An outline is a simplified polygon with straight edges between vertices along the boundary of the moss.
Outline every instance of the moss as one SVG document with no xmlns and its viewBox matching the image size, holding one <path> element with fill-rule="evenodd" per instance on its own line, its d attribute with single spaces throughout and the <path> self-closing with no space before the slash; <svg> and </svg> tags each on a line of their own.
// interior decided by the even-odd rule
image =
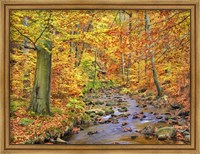
<svg viewBox="0 0 200 154">
<path fill-rule="evenodd" d="M 62 110 L 58 109 L 60 108 L 52 107 L 51 110 L 53 113 L 59 113 L 57 114 L 62 115 Z"/>
<path fill-rule="evenodd" d="M 28 125 L 34 122 L 34 120 L 32 119 L 26 118 L 22 118 L 21 120 L 20 118 L 19 125 L 25 126 L 29 126 Z"/>
</svg>

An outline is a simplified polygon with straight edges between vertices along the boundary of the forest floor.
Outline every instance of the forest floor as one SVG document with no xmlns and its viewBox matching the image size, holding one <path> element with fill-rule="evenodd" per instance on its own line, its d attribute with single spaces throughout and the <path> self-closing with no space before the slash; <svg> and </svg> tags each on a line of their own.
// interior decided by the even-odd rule
<svg viewBox="0 0 200 154">
<path fill-rule="evenodd" d="M 189 114 L 178 104 L 169 104 L 166 97 L 163 97 L 158 99 L 154 98 L 150 95 L 148 96 L 142 93 L 142 92 L 136 95 L 121 94 L 119 88 L 109 88 L 111 89 L 102 90 L 95 93 L 90 93 L 85 96 L 85 100 L 87 107 L 86 113 L 91 117 L 91 121 L 87 125 L 83 125 L 79 124 L 75 127 L 71 133 L 70 137 L 63 137 L 63 140 L 66 140 L 70 144 L 188 144 L 190 141 L 190 129 Z"/>
</svg>

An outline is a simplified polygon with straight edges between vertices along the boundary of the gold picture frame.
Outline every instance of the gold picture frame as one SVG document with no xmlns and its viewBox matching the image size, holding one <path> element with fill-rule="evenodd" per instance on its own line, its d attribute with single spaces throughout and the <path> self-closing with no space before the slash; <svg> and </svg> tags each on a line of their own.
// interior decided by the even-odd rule
<svg viewBox="0 0 200 154">
<path fill-rule="evenodd" d="M 71 0 L 63 1 L 61 0 L 56 2 L 52 0 L 42 1 L 26 0 L 20 1 L 1 0 L 1 35 L 0 48 L 1 46 L 0 55 L 0 102 L 0 112 L 1 116 L 0 120 L 1 152 L 10 154 L 18 152 L 19 153 L 28 153 L 30 152 L 41 153 L 108 153 L 169 153 L 196 154 L 200 153 L 200 111 L 200 100 L 198 96 L 200 92 L 200 75 L 199 71 L 200 67 L 200 59 L 199 40 L 200 36 L 199 29 L 199 24 L 200 6 L 198 0 L 182 0 L 170 1 L 166 0 L 162 1 L 156 0 L 151 1 L 143 0 L 139 1 L 133 0 L 108 0 L 110 1 L 102 0 L 98 0 L 94 1 L 90 0 L 79 0 L 69 1 Z M 9 144 L 9 74 L 8 70 L 9 66 L 9 12 L 10 9 L 39 9 L 37 8 L 44 9 L 191 9 L 191 43 L 191 67 L 191 76 L 192 80 L 191 85 L 191 132 L 192 136 L 190 145 L 64 145 L 13 145 Z"/>
</svg>

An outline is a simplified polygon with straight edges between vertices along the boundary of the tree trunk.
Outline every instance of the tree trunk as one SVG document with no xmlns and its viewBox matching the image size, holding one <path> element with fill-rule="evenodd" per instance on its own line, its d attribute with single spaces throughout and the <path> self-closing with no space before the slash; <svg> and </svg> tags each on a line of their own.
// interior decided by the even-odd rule
<svg viewBox="0 0 200 154">
<path fill-rule="evenodd" d="M 51 75 L 51 53 L 42 48 L 38 48 L 37 51 L 37 59 L 35 75 L 34 83 L 33 87 L 29 109 L 37 113 L 42 114 L 50 114 L 50 93 Z M 50 51 L 52 48 L 51 43 L 46 41 L 45 45 Z"/>
<path fill-rule="evenodd" d="M 130 74 L 131 60 L 131 56 L 132 58 L 131 53 L 129 53 L 128 61 L 127 72 L 127 83 L 126 83 L 128 86 L 130 79 Z"/>
<path fill-rule="evenodd" d="M 149 53 L 150 51 L 151 58 L 151 62 L 153 75 L 154 83 L 155 83 L 158 94 L 158 97 L 162 96 L 162 90 L 157 76 L 157 72 L 155 66 L 154 51 L 150 49 L 152 49 L 152 44 L 150 44 L 148 47 Z M 147 13 L 147 11 L 145 11 L 145 29 L 148 34 L 148 40 L 151 42 L 152 42 L 150 34 L 150 21 L 149 17 Z"/>
<path fill-rule="evenodd" d="M 140 62 L 139 61 L 137 62 L 138 66 L 138 84 L 140 81 L 141 76 L 140 73 Z"/>
</svg>

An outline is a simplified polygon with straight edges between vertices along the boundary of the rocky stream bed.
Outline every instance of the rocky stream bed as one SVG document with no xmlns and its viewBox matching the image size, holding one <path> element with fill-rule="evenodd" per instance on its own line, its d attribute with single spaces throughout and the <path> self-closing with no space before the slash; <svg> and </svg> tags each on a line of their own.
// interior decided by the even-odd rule
<svg viewBox="0 0 200 154">
<path fill-rule="evenodd" d="M 69 144 L 190 144 L 189 113 L 185 111 L 177 104 L 169 105 L 165 98 L 161 98 L 160 100 L 152 99 L 152 97 L 138 96 L 131 96 L 123 94 L 120 94 L 118 89 L 108 89 L 102 91 L 97 94 L 88 94 L 85 100 L 87 107 L 86 113 L 91 117 L 91 121 L 86 124 L 79 124 L 72 129 L 66 130 L 65 136 L 61 138 L 61 142 Z"/>
</svg>

